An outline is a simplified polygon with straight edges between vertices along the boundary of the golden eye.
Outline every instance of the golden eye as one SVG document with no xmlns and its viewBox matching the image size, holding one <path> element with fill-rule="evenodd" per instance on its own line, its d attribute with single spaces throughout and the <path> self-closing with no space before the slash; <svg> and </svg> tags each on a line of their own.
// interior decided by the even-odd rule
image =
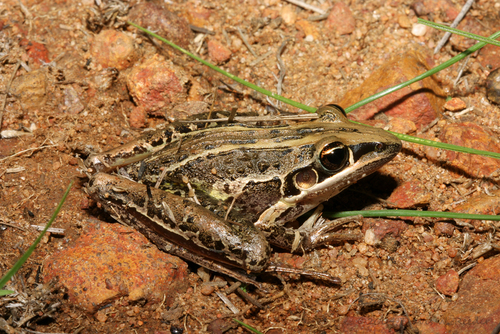
<svg viewBox="0 0 500 334">
<path fill-rule="evenodd" d="M 339 170 L 343 168 L 347 165 L 349 158 L 349 149 L 343 144 L 339 142 L 333 142 L 326 145 L 322 150 L 319 157 L 319 161 L 324 168 L 330 172 L 334 172 Z"/>
<path fill-rule="evenodd" d="M 294 177 L 294 181 L 297 188 L 302 189 L 308 189 L 316 184 L 317 184 L 318 179 L 318 175 L 314 169 L 309 168 L 299 171 Z"/>
</svg>

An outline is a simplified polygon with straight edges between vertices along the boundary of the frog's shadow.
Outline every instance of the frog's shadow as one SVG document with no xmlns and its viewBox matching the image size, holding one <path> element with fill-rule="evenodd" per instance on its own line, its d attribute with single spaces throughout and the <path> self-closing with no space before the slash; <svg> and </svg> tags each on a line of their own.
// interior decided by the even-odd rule
<svg viewBox="0 0 500 334">
<path fill-rule="evenodd" d="M 398 181 L 392 177 L 375 171 L 374 173 L 360 180 L 356 183 L 324 203 L 324 211 L 329 211 L 333 212 L 344 211 L 362 210 L 368 206 L 375 204 L 380 203 L 380 199 L 387 199 L 393 191 L 398 185 Z"/>
</svg>

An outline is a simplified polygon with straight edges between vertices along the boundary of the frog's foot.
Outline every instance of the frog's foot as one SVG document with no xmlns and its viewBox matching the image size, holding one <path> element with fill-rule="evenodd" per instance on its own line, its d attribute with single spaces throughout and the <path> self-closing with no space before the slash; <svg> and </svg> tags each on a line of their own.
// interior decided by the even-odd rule
<svg viewBox="0 0 500 334">
<path fill-rule="evenodd" d="M 358 240 L 362 237 L 358 234 L 346 233 L 340 233 L 334 232 L 335 229 L 347 223 L 359 221 L 362 217 L 361 215 L 335 219 L 337 220 L 327 220 L 320 216 L 324 207 L 320 204 L 313 213 L 296 232 L 294 241 L 292 245 L 292 252 L 301 249 L 305 251 L 311 250 L 319 246 L 336 241 L 343 241 Z"/>
</svg>

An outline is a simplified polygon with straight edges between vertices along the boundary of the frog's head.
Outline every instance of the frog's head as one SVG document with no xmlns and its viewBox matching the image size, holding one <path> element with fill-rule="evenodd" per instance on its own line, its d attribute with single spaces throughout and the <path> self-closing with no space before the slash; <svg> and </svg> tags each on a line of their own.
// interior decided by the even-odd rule
<svg viewBox="0 0 500 334">
<path fill-rule="evenodd" d="M 298 163 L 283 176 L 282 185 L 282 198 L 260 215 L 259 222 L 270 222 L 281 223 L 288 222 L 334 196 L 352 184 L 372 173 L 395 157 L 401 148 L 401 142 L 397 137 L 381 129 L 349 121 L 342 108 L 334 105 L 328 105 L 318 109 L 319 117 L 315 122 L 306 123 L 297 127 L 297 132 L 310 132 L 310 134 L 300 139 L 290 147 L 300 151 L 294 155 L 302 157 Z"/>
</svg>

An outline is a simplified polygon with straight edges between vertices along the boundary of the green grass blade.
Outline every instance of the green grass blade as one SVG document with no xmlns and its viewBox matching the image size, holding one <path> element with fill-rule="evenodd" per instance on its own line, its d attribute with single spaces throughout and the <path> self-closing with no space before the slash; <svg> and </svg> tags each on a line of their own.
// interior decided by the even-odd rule
<svg viewBox="0 0 500 334">
<path fill-rule="evenodd" d="M 461 36 L 479 41 L 489 44 L 495 45 L 500 47 L 500 42 L 496 40 L 488 38 L 471 33 L 454 28 L 450 27 L 437 23 L 425 20 L 418 18 L 418 23 L 426 25 L 433 28 Z"/>
<path fill-rule="evenodd" d="M 446 143 L 438 142 L 430 140 L 398 133 L 390 131 L 388 131 L 402 140 L 419 144 L 438 148 L 448 150 L 466 153 L 479 155 L 492 158 L 500 159 L 500 153 L 474 149 L 456 145 Z"/>
<path fill-rule="evenodd" d="M 473 214 L 450 212 L 422 211 L 414 210 L 369 210 L 365 211 L 345 211 L 333 213 L 325 212 L 323 215 L 328 218 L 339 218 L 360 215 L 364 217 L 426 217 L 439 218 L 462 219 L 489 220 L 500 221 L 500 215 L 489 215 Z"/>
<path fill-rule="evenodd" d="M 142 27 L 132 22 L 127 21 L 127 23 L 148 34 L 158 39 L 172 47 L 177 50 L 202 63 L 215 71 L 220 73 L 241 84 L 257 91 L 265 95 L 288 104 L 301 109 L 305 110 L 309 112 L 315 112 L 317 109 L 297 102 L 279 95 L 266 90 L 254 84 L 248 82 L 236 76 L 217 67 L 197 56 L 173 43 L 154 33 L 149 30 Z"/>
<path fill-rule="evenodd" d="M 233 317 L 233 321 L 237 322 L 240 325 L 257 334 L 262 334 L 261 332 L 254 328 L 234 318 Z"/>
<path fill-rule="evenodd" d="M 3 296 L 10 294 L 15 293 L 15 291 L 7 290 L 0 290 L 0 297 Z"/>
<path fill-rule="evenodd" d="M 43 237 L 54 221 L 62 207 L 62 206 L 66 199 L 74 182 L 75 181 L 71 181 L 58 205 L 51 218 L 43 230 L 38 237 L 29 248 L 21 257 L 16 263 L 5 275 L 0 281 L 0 289 L 4 287 L 7 282 L 11 279 L 13 275 L 15 275 L 33 252 Z M 9 290 L 2 290 L 4 293 Z"/>
<path fill-rule="evenodd" d="M 416 82 L 424 79 L 452 65 L 485 46 L 488 43 L 482 42 L 478 42 L 478 43 L 456 56 L 443 63 L 424 73 L 412 79 L 405 82 L 392 87 L 373 95 L 354 104 L 346 108 L 346 114 L 377 99 L 396 91 L 412 84 Z M 500 37 L 500 32 L 496 32 L 496 33 L 490 36 L 489 39 L 495 39 Z"/>
</svg>

